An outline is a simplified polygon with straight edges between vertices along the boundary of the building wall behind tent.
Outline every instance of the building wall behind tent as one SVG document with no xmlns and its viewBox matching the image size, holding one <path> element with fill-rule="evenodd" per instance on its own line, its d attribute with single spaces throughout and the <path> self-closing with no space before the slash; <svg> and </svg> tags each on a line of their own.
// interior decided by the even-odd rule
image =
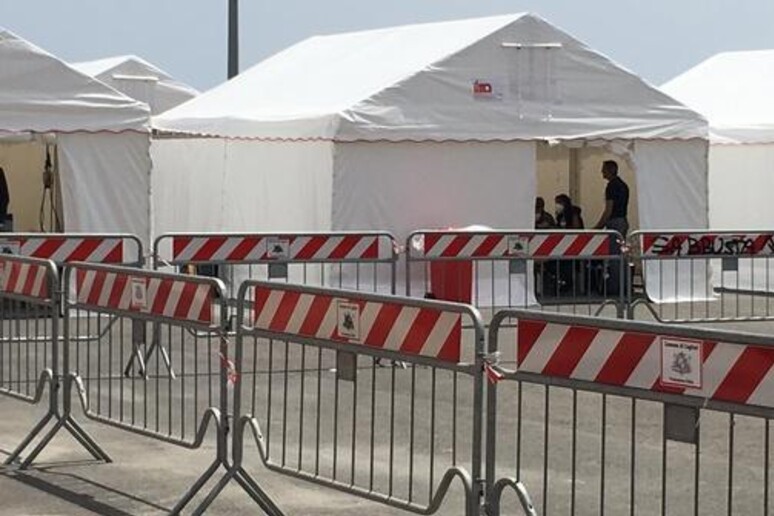
<svg viewBox="0 0 774 516">
<path fill-rule="evenodd" d="M 18 232 L 39 232 L 39 210 L 43 191 L 42 174 L 45 162 L 45 145 L 37 142 L 27 142 L 23 143 L 0 143 L 0 166 L 4 169 L 10 194 L 9 212 L 14 215 L 14 230 Z"/>
<path fill-rule="evenodd" d="M 331 228 L 331 188 L 333 144 L 328 142 L 268 142 L 194 138 L 190 139 L 154 139 L 151 151 L 154 163 L 153 184 L 155 235 L 173 231 L 240 231 L 263 232 L 300 231 L 325 231 Z"/>
<path fill-rule="evenodd" d="M 562 192 L 568 194 L 578 206 L 582 207 L 582 216 L 587 229 L 591 229 L 603 212 L 605 203 L 604 194 L 606 183 L 600 172 L 602 162 L 608 159 L 616 160 L 619 165 L 619 174 L 630 188 L 629 220 L 632 230 L 639 228 L 639 210 L 636 179 L 634 169 L 621 157 L 599 148 L 585 147 L 571 150 L 568 146 L 540 143 L 537 148 L 538 194 L 546 200 L 547 211 L 553 212 L 554 197 Z M 575 152 L 577 157 L 575 182 L 571 178 L 571 152 Z"/>
</svg>

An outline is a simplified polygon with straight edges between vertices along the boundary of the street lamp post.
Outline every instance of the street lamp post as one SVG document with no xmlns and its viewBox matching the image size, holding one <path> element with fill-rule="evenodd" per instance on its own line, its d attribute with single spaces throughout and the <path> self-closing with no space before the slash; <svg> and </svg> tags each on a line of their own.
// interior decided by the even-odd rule
<svg viewBox="0 0 774 516">
<path fill-rule="evenodd" d="M 239 49 L 238 0 L 229 0 L 228 25 L 228 78 L 230 79 L 239 74 Z"/>
</svg>

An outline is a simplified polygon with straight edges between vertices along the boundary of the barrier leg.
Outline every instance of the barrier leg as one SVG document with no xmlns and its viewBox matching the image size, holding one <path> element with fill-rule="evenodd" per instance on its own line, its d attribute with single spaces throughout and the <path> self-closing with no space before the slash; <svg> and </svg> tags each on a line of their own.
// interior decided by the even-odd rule
<svg viewBox="0 0 774 516">
<path fill-rule="evenodd" d="M 10 465 L 17 461 L 21 455 L 21 454 L 40 433 L 55 415 L 51 413 L 47 413 L 35 426 L 24 439 L 10 455 L 3 464 Z"/>
<path fill-rule="evenodd" d="M 241 467 L 236 470 L 235 479 L 240 485 L 263 510 L 267 515 L 274 516 L 281 516 L 283 515 L 282 511 L 278 508 L 265 492 L 242 467 Z"/>
<path fill-rule="evenodd" d="M 65 427 L 68 431 L 94 458 L 109 463 L 113 461 L 110 457 L 96 442 L 77 421 L 68 415 L 65 419 L 64 422 Z"/>
<path fill-rule="evenodd" d="M 179 515 L 184 508 L 188 505 L 193 498 L 206 484 L 222 465 L 220 459 L 218 459 L 203 473 L 190 489 L 186 492 L 181 500 L 174 507 L 171 512 L 172 515 Z"/>
</svg>

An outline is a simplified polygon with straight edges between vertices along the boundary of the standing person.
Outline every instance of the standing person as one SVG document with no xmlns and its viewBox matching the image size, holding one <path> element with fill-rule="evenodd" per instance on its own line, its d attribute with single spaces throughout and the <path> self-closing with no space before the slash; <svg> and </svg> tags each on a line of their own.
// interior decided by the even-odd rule
<svg viewBox="0 0 774 516">
<path fill-rule="evenodd" d="M 556 221 L 558 228 L 570 230 L 571 229 L 584 229 L 584 223 L 581 214 L 581 208 L 573 204 L 571 198 L 565 194 L 560 194 L 555 197 L 556 209 Z"/>
<path fill-rule="evenodd" d="M 594 229 L 605 229 L 617 231 L 625 240 L 629 231 L 628 214 L 629 190 L 628 186 L 618 175 L 618 163 L 613 160 L 607 160 L 603 162 L 601 173 L 608 182 L 605 192 L 605 209 Z M 608 295 L 617 295 L 626 284 L 627 279 L 622 268 L 621 262 L 614 261 L 608 265 L 608 272 L 606 284 L 606 291 Z M 611 247 L 614 254 L 620 254 L 620 242 L 612 242 Z"/>
<path fill-rule="evenodd" d="M 535 203 L 535 229 L 550 229 L 556 227 L 556 223 L 552 215 L 545 210 L 545 200 L 541 197 L 537 197 Z"/>
<path fill-rule="evenodd" d="M 628 185 L 618 176 L 618 165 L 616 161 L 612 160 L 607 160 L 603 162 L 601 171 L 604 178 L 608 182 L 605 192 L 605 209 L 598 222 L 595 226 L 595 229 L 607 229 L 617 231 L 625 239 L 629 230 L 628 215 L 629 191 Z"/>
<path fill-rule="evenodd" d="M 8 207 L 10 200 L 10 195 L 4 170 L 1 166 L 0 168 L 0 230 L 4 230 L 6 222 L 8 218 Z"/>
</svg>

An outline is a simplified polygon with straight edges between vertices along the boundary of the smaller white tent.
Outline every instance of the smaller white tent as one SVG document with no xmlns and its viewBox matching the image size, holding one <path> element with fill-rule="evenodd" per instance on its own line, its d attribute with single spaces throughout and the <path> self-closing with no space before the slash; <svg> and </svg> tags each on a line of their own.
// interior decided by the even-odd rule
<svg viewBox="0 0 774 516">
<path fill-rule="evenodd" d="M 661 86 L 664 91 L 706 117 L 710 126 L 709 175 L 709 224 L 712 229 L 743 230 L 771 230 L 774 226 L 774 205 L 771 201 L 771 193 L 774 189 L 774 50 L 720 52 Z M 723 284 L 743 288 L 774 290 L 774 263 L 770 272 L 761 267 L 752 268 L 749 263 L 740 263 L 738 273 L 727 274 Z"/>
<path fill-rule="evenodd" d="M 77 232 L 130 232 L 147 241 L 150 235 L 150 114 L 147 106 L 74 69 L 70 65 L 10 32 L 0 29 L 0 166 L 4 166 L 11 191 L 11 212 L 38 208 L 28 205 L 38 200 L 29 200 L 21 194 L 34 184 L 41 190 L 42 158 L 48 150 L 56 149 L 53 158 L 57 168 L 55 186 L 62 205 L 63 230 Z M 34 155 L 27 163 L 38 162 L 39 166 L 12 166 L 5 160 L 20 153 Z"/>
<path fill-rule="evenodd" d="M 142 58 L 132 55 L 105 58 L 92 61 L 74 63 L 73 67 L 85 74 L 93 77 L 123 93 L 150 106 L 153 116 L 162 113 L 197 96 L 199 92 L 193 88 L 176 80 L 167 73 Z"/>
</svg>

